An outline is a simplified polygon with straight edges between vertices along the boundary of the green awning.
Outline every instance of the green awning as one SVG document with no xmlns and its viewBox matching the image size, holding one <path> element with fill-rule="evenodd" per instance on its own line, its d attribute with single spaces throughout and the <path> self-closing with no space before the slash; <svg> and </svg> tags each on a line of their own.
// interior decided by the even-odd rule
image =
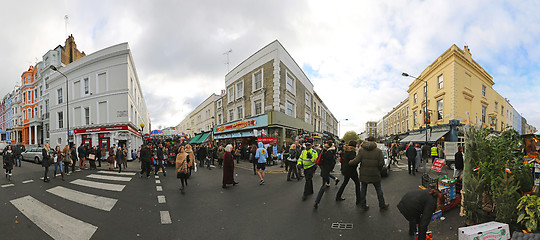
<svg viewBox="0 0 540 240">
<path fill-rule="evenodd" d="M 203 135 L 200 134 L 198 135 L 197 135 L 191 139 L 189 143 L 197 143 L 198 139 Z"/>
<path fill-rule="evenodd" d="M 201 134 L 203 135 L 199 137 L 201 138 L 198 138 L 196 143 L 204 143 L 206 141 L 210 134 L 210 132 L 206 132 L 208 133 Z"/>
</svg>

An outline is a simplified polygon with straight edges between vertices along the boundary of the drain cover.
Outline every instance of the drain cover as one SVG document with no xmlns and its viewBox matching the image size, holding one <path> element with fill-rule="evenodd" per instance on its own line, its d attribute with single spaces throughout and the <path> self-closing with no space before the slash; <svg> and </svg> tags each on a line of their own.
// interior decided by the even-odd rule
<svg viewBox="0 0 540 240">
<path fill-rule="evenodd" d="M 331 228 L 333 229 L 348 230 L 353 229 L 353 224 L 351 223 L 332 223 Z"/>
</svg>

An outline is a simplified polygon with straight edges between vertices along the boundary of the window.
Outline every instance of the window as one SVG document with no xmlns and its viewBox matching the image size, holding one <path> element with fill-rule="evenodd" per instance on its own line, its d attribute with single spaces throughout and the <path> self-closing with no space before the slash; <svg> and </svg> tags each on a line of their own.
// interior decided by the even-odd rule
<svg viewBox="0 0 540 240">
<path fill-rule="evenodd" d="M 437 102 L 437 120 L 442 120 L 443 118 L 443 101 L 442 99 L 438 101 Z"/>
<path fill-rule="evenodd" d="M 23 95 L 23 102 L 26 102 L 27 100 L 26 96 L 26 92 L 24 92 Z"/>
<path fill-rule="evenodd" d="M 295 104 L 289 101 L 287 101 L 286 104 L 286 114 L 290 116 L 293 116 L 294 117 L 295 110 L 294 107 Z"/>
<path fill-rule="evenodd" d="M 416 127 L 417 124 L 417 113 L 415 110 L 413 113 L 413 122 Z"/>
<path fill-rule="evenodd" d="M 254 112 L 255 114 L 253 115 L 258 115 L 262 113 L 262 100 L 258 99 L 260 100 L 255 100 L 254 103 Z"/>
<path fill-rule="evenodd" d="M 62 90 L 61 88 L 57 90 L 57 92 L 58 104 L 62 104 L 63 102 Z"/>
<path fill-rule="evenodd" d="M 36 106 L 34 109 L 33 116 L 31 117 L 38 117 L 39 116 L 38 112 L 38 108 Z"/>
<path fill-rule="evenodd" d="M 232 87 L 228 89 L 228 95 L 227 93 L 228 99 L 228 101 L 229 103 L 234 101 L 234 87 Z"/>
<path fill-rule="evenodd" d="M 40 86 L 39 89 L 40 89 L 40 93 L 39 96 L 41 97 L 43 94 L 43 86 Z"/>
<path fill-rule="evenodd" d="M 38 97 L 37 93 L 37 89 L 35 89 L 34 92 L 34 101 L 35 101 L 39 100 L 36 98 Z"/>
<path fill-rule="evenodd" d="M 217 125 L 222 124 L 222 114 L 220 113 L 218 113 L 217 124 L 219 124 Z"/>
<path fill-rule="evenodd" d="M 229 112 L 229 121 L 233 121 L 234 119 L 234 109 L 230 109 Z"/>
<path fill-rule="evenodd" d="M 63 128 L 63 112 L 58 112 L 58 128 Z"/>
<path fill-rule="evenodd" d="M 306 90 L 305 95 L 305 100 L 306 106 L 311 107 L 311 96 Z"/>
<path fill-rule="evenodd" d="M 504 106 L 501 106 L 501 115 L 504 116 Z"/>
<path fill-rule="evenodd" d="M 238 106 L 237 109 L 237 113 L 238 119 L 242 119 L 243 117 L 243 106 Z"/>
<path fill-rule="evenodd" d="M 26 110 L 21 111 L 24 113 L 22 114 L 23 116 L 24 121 L 26 118 Z"/>
<path fill-rule="evenodd" d="M 482 113 L 481 119 L 482 123 L 486 123 L 486 107 L 484 106 L 482 106 L 482 111 L 481 115 Z"/>
<path fill-rule="evenodd" d="M 88 107 L 84 109 L 85 121 L 85 125 L 89 125 L 90 123 L 90 111 L 89 107 Z"/>
<path fill-rule="evenodd" d="M 494 112 L 497 112 L 498 110 L 498 102 L 495 102 L 494 105 Z"/>
<path fill-rule="evenodd" d="M 83 82 L 84 86 L 84 94 L 89 94 L 89 80 L 88 78 L 84 78 Z"/>
<path fill-rule="evenodd" d="M 485 97 L 486 97 L 486 86 L 484 85 L 482 85 L 482 96 Z"/>
<path fill-rule="evenodd" d="M 442 89 L 443 87 L 443 76 L 442 74 L 438 76 L 438 89 Z"/>
<path fill-rule="evenodd" d="M 292 76 L 288 73 L 286 75 L 286 89 L 294 95 L 295 95 L 294 86 L 295 88 L 295 81 Z"/>
<path fill-rule="evenodd" d="M 306 110 L 305 115 L 305 122 L 307 123 L 311 123 L 311 117 L 310 112 Z"/>
<path fill-rule="evenodd" d="M 236 99 L 243 97 L 244 93 L 243 81 L 241 81 L 236 84 Z"/>
<path fill-rule="evenodd" d="M 217 102 L 217 107 L 218 109 L 222 108 L 222 99 L 219 99 Z"/>
<path fill-rule="evenodd" d="M 415 105 L 417 102 L 417 93 L 414 93 L 413 97 L 414 99 L 413 100 Z"/>
<path fill-rule="evenodd" d="M 255 91 L 262 88 L 263 86 L 263 73 L 262 69 L 253 74 L 253 91 Z"/>
</svg>

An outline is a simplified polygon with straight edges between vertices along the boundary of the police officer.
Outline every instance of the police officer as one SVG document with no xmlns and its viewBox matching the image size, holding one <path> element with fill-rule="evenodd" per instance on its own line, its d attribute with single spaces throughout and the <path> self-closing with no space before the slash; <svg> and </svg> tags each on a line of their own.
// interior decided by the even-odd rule
<svg viewBox="0 0 540 240">
<path fill-rule="evenodd" d="M 432 164 L 433 164 L 435 160 L 438 156 L 438 149 L 436 145 L 437 144 L 433 144 L 431 148 L 431 150 Z"/>
<path fill-rule="evenodd" d="M 314 193 L 312 179 L 317 168 L 315 161 L 317 159 L 318 155 L 317 151 L 314 150 L 310 142 L 305 143 L 306 149 L 302 151 L 302 152 L 298 160 L 297 167 L 303 167 L 304 171 L 305 179 L 305 183 L 303 195 L 302 200 L 306 200 L 307 196 Z"/>
</svg>

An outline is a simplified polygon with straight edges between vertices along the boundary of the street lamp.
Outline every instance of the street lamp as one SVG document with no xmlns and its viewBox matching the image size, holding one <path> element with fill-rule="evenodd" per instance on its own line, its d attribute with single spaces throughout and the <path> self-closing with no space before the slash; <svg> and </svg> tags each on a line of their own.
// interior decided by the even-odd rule
<svg viewBox="0 0 540 240">
<path fill-rule="evenodd" d="M 342 119 L 338 121 L 338 139 L 340 136 L 340 122 L 343 121 L 348 121 L 348 119 Z"/>
<path fill-rule="evenodd" d="M 67 129 L 67 138 L 68 146 L 70 142 L 71 143 L 70 137 L 69 118 L 69 100 L 68 81 L 68 77 L 57 69 L 55 66 L 51 65 L 50 68 L 50 69 L 59 73 L 65 77 L 66 79 L 66 119 L 67 125 L 66 123 Z"/>
<path fill-rule="evenodd" d="M 427 130 L 429 126 L 428 122 L 427 121 L 428 102 L 427 97 L 428 85 L 427 81 L 421 79 L 410 75 L 406 73 L 402 73 L 402 76 L 406 77 L 410 77 L 424 82 L 425 84 L 424 94 L 425 100 L 424 118 L 424 122 L 426 125 L 425 130 L 426 128 L 426 133 L 425 144 L 427 144 L 428 140 L 427 134 Z"/>
</svg>

